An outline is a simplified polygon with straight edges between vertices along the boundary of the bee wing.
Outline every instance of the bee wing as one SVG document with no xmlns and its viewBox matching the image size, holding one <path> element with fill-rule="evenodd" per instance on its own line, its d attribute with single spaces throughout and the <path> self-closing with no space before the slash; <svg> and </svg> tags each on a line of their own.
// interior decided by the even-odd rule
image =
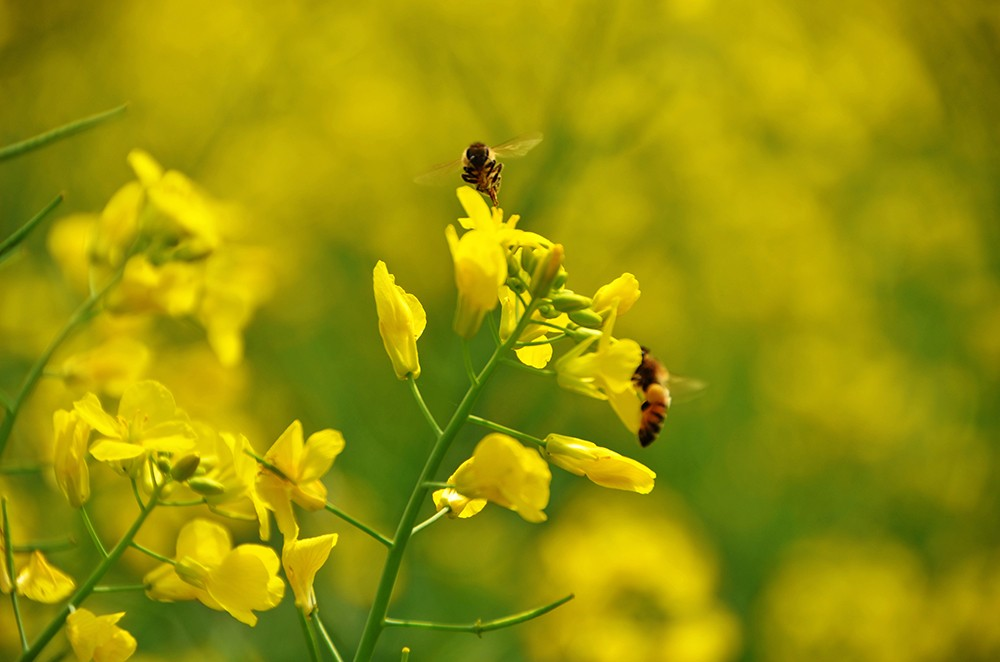
<svg viewBox="0 0 1000 662">
<path fill-rule="evenodd" d="M 524 156 L 539 143 L 543 140 L 543 134 L 539 132 L 533 132 L 511 139 L 491 148 L 498 157 L 507 158 Z"/>
<path fill-rule="evenodd" d="M 682 377 L 670 375 L 666 384 L 671 397 L 676 402 L 687 402 L 703 394 L 709 385 L 705 382 L 695 378 Z"/>
<path fill-rule="evenodd" d="M 454 177 L 461 167 L 461 158 L 456 160 L 435 165 L 425 172 L 416 176 L 413 182 L 423 185 L 436 185 L 445 183 L 450 179 Z"/>
</svg>

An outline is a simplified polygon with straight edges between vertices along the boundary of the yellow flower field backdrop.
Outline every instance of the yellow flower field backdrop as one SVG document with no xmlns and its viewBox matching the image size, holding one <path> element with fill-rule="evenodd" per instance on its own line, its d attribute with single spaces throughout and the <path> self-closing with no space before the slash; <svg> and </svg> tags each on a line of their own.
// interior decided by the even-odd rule
<svg viewBox="0 0 1000 662">
<path fill-rule="evenodd" d="M 372 293 L 372 269 L 383 259 L 400 286 L 418 297 L 428 320 L 419 341 L 421 390 L 432 412 L 453 411 L 467 383 L 460 340 L 452 330 L 457 296 L 445 226 L 465 214 L 454 193 L 460 178 L 439 187 L 416 186 L 413 178 L 479 140 L 493 144 L 537 130 L 546 137 L 527 157 L 505 163 L 501 207 L 524 229 L 561 242 L 574 291 L 589 295 L 625 271 L 638 278 L 642 297 L 613 330 L 650 348 L 673 372 L 708 385 L 693 397 L 676 396 L 658 442 L 643 450 L 606 405 L 554 388 L 555 381 L 503 367 L 479 400 L 475 412 L 542 437 L 555 430 L 634 458 L 657 473 L 650 495 L 613 491 L 554 468 L 546 523 L 532 524 L 496 505 L 469 519 L 442 519 L 412 540 L 389 612 L 395 618 L 469 623 L 519 612 L 575 593 L 575 599 L 527 624 L 476 635 L 397 628 L 385 630 L 375 659 L 394 660 L 409 645 L 412 660 L 712 662 L 743 660 L 985 661 L 1000 657 L 1000 388 L 1000 11 L 986 3 L 811 3 L 792 0 L 528 3 L 24 2 L 0 2 L 0 146 L 126 102 L 128 110 L 112 122 L 0 165 L 0 240 L 11 234 L 62 190 L 65 200 L 0 267 L 0 388 L 8 397 L 87 293 L 88 265 L 68 260 L 80 223 L 95 218 L 127 181 L 160 182 L 178 170 L 204 190 L 233 247 L 206 266 L 210 294 L 194 305 L 179 288 L 141 304 L 190 314 L 141 320 L 101 316 L 61 347 L 20 413 L 0 467 L 31 467 L 53 461 L 54 414 L 94 391 L 111 404 L 137 379 L 160 381 L 188 415 L 243 433 L 260 457 L 295 419 L 307 433 L 338 429 L 347 443 L 323 481 L 331 500 L 379 530 L 391 532 L 431 444 L 423 417 L 386 355 Z M 85 604 L 102 626 L 121 645 L 120 626 L 137 639 L 136 660 L 308 660 L 290 591 L 251 628 L 194 600 L 160 604 L 139 592 L 95 594 Z M 385 549 L 330 513 L 297 511 L 303 536 L 339 535 L 313 585 L 325 624 L 350 658 L 376 588 Z M 86 530 L 48 470 L 0 475 L 15 541 L 73 541 L 45 556 L 79 582 L 93 564 Z M 91 461 L 89 512 L 110 541 L 133 521 L 110 469 Z M 152 513 L 136 540 L 170 558 L 189 514 L 165 507 Z M 21 649 L 7 594 L 0 603 L 0 659 L 15 659 Z M 471 454 L 482 435 L 466 429 L 443 461 L 441 482 Z M 130 549 L 113 578 L 135 584 L 158 564 Z M 28 630 L 44 628 L 56 608 L 24 602 Z M 228 522 L 235 546 L 257 543 L 258 524 Z M 484 331 L 471 340 L 472 355 L 484 361 L 492 341 Z M 140 348 L 119 339 L 125 331 L 144 335 Z"/>
</svg>

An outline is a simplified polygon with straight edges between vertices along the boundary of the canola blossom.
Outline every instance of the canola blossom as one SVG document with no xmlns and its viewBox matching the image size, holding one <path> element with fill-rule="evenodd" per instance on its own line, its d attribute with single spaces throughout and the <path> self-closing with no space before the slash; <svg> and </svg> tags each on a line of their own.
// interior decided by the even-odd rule
<svg viewBox="0 0 1000 662">
<path fill-rule="evenodd" d="M 273 609 L 284 596 L 285 584 L 277 574 L 281 563 L 274 551 L 261 545 L 246 544 L 233 547 L 229 531 L 211 520 L 195 519 L 188 523 L 178 534 L 174 564 L 166 563 L 148 573 L 143 581 L 147 586 L 147 595 L 153 600 L 168 601 L 197 600 L 209 608 L 227 612 L 241 622 L 253 627 L 259 617 L 253 612 Z"/>
</svg>

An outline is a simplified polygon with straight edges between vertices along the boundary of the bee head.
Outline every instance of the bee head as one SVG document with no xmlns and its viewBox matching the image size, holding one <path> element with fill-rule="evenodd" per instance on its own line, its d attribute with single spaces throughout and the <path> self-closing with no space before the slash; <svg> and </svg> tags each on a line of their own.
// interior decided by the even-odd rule
<svg viewBox="0 0 1000 662">
<path fill-rule="evenodd" d="M 488 146 L 481 142 L 477 142 L 470 145 L 465 151 L 464 158 L 469 164 L 478 169 L 483 167 L 489 158 L 490 150 Z"/>
</svg>

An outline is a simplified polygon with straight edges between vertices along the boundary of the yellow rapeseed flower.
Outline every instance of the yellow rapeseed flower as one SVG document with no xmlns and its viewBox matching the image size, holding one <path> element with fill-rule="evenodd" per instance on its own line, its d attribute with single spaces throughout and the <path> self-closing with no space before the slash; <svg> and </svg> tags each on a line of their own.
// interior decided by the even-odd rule
<svg viewBox="0 0 1000 662">
<path fill-rule="evenodd" d="M 265 460 L 282 472 L 282 477 L 266 468 L 261 468 L 257 480 L 258 492 L 269 508 L 274 512 L 278 527 L 287 540 L 298 539 L 298 526 L 291 506 L 293 502 L 308 510 L 319 510 L 325 506 L 327 489 L 320 479 L 329 469 L 346 444 L 340 431 L 329 429 L 319 430 L 304 441 L 302 424 L 295 419 L 266 453 Z"/>
<path fill-rule="evenodd" d="M 448 507 L 448 517 L 453 519 L 458 518 L 469 518 L 479 513 L 487 504 L 487 500 L 483 498 L 470 498 L 457 492 L 454 488 L 443 488 L 433 492 L 432 499 L 438 512 Z M 456 472 L 461 471 L 465 464 L 472 461 L 471 459 L 462 464 Z M 449 479 L 449 483 L 454 480 L 454 473 Z"/>
<path fill-rule="evenodd" d="M 471 338 L 477 333 L 486 314 L 495 308 L 498 302 L 498 290 L 507 278 L 507 266 L 504 250 L 494 237 L 482 230 L 469 230 L 459 238 L 453 225 L 446 226 L 446 237 L 453 257 L 456 283 L 458 290 L 458 300 L 453 328 L 462 338 Z"/>
<path fill-rule="evenodd" d="M 558 434 L 551 434 L 546 437 L 545 453 L 551 462 L 564 469 L 579 476 L 585 476 L 593 482 L 604 487 L 647 494 L 654 488 L 655 473 L 639 462 L 585 440 Z"/>
<path fill-rule="evenodd" d="M 633 274 L 626 272 L 611 282 L 599 288 L 593 297 L 592 309 L 599 314 L 607 314 L 613 309 L 618 317 L 627 312 L 634 304 L 641 294 L 638 281 Z"/>
<path fill-rule="evenodd" d="M 612 309 L 608 319 L 599 335 L 593 336 L 581 342 L 559 359 L 555 365 L 558 384 L 564 388 L 598 399 L 608 400 L 616 413 L 630 431 L 637 432 L 640 423 L 641 412 L 637 395 L 632 383 L 632 377 L 642 360 L 642 350 L 639 344 L 629 339 L 618 340 L 611 336 L 617 310 Z M 596 343 L 596 351 L 588 351 Z"/>
<path fill-rule="evenodd" d="M 35 550 L 31 555 L 29 562 L 18 574 L 16 581 L 16 586 L 18 593 L 33 601 L 49 604 L 54 604 L 60 602 L 71 594 L 75 587 L 75 583 L 71 577 L 49 563 L 42 552 Z"/>
<path fill-rule="evenodd" d="M 244 544 L 233 548 L 229 531 L 219 524 L 205 519 L 195 519 L 184 526 L 178 536 L 175 559 L 176 564 L 164 563 L 149 573 L 143 579 L 149 598 L 162 601 L 198 600 L 210 608 L 227 612 L 238 620 L 252 627 L 257 621 L 256 611 L 268 610 L 276 606 L 284 595 L 285 586 L 277 574 L 281 563 L 273 550 L 262 545 Z"/>
<path fill-rule="evenodd" d="M 526 521 L 537 523 L 547 519 L 543 509 L 548 505 L 551 474 L 547 464 L 536 450 L 527 448 L 509 436 L 498 433 L 491 433 L 482 439 L 476 447 L 472 457 L 461 465 L 449 481 L 456 492 L 470 499 L 484 499 L 516 512 Z"/>
<path fill-rule="evenodd" d="M 89 451 L 98 461 L 109 463 L 126 472 L 132 473 L 141 466 L 140 460 L 150 453 L 184 454 L 194 450 L 195 433 L 186 414 L 177 407 L 172 394 L 160 383 L 149 380 L 134 384 L 125 390 L 119 404 L 117 416 L 113 417 L 104 411 L 96 395 L 89 393 L 82 399 L 74 403 L 75 410 L 81 418 L 98 432 L 98 436 Z"/>
<path fill-rule="evenodd" d="M 390 358 L 397 377 L 402 380 L 411 377 L 416 380 L 420 375 L 420 367 L 416 344 L 426 325 L 426 314 L 421 304 L 415 295 L 407 293 L 403 288 L 395 284 L 395 277 L 389 273 L 384 262 L 379 260 L 373 270 L 373 285 L 379 324 L 379 330 L 386 351 Z"/>
<path fill-rule="evenodd" d="M 53 417 L 55 436 L 53 452 L 53 470 L 57 485 L 66 497 L 72 507 L 79 508 L 89 500 L 90 493 L 89 472 L 86 459 L 91 428 L 79 415 L 76 411 L 57 410 Z"/>
<path fill-rule="evenodd" d="M 338 534 L 327 534 L 305 539 L 287 541 L 283 547 L 282 562 L 287 578 L 295 596 L 295 605 L 308 616 L 314 611 L 317 605 L 313 586 L 316 573 L 325 563 L 338 538 Z"/>
<path fill-rule="evenodd" d="M 115 336 L 89 350 L 72 355 L 63 362 L 59 372 L 68 387 L 79 392 L 87 391 L 104 393 L 112 397 L 120 398 L 126 388 L 137 380 L 145 370 L 150 360 L 150 350 L 141 342 L 127 336 Z"/>
<path fill-rule="evenodd" d="M 97 616 L 87 609 L 79 608 L 72 612 L 66 619 L 66 633 L 77 659 L 81 662 L 123 662 L 132 656 L 138 644 L 131 634 L 116 624 L 124 616 L 125 612 Z"/>
</svg>

